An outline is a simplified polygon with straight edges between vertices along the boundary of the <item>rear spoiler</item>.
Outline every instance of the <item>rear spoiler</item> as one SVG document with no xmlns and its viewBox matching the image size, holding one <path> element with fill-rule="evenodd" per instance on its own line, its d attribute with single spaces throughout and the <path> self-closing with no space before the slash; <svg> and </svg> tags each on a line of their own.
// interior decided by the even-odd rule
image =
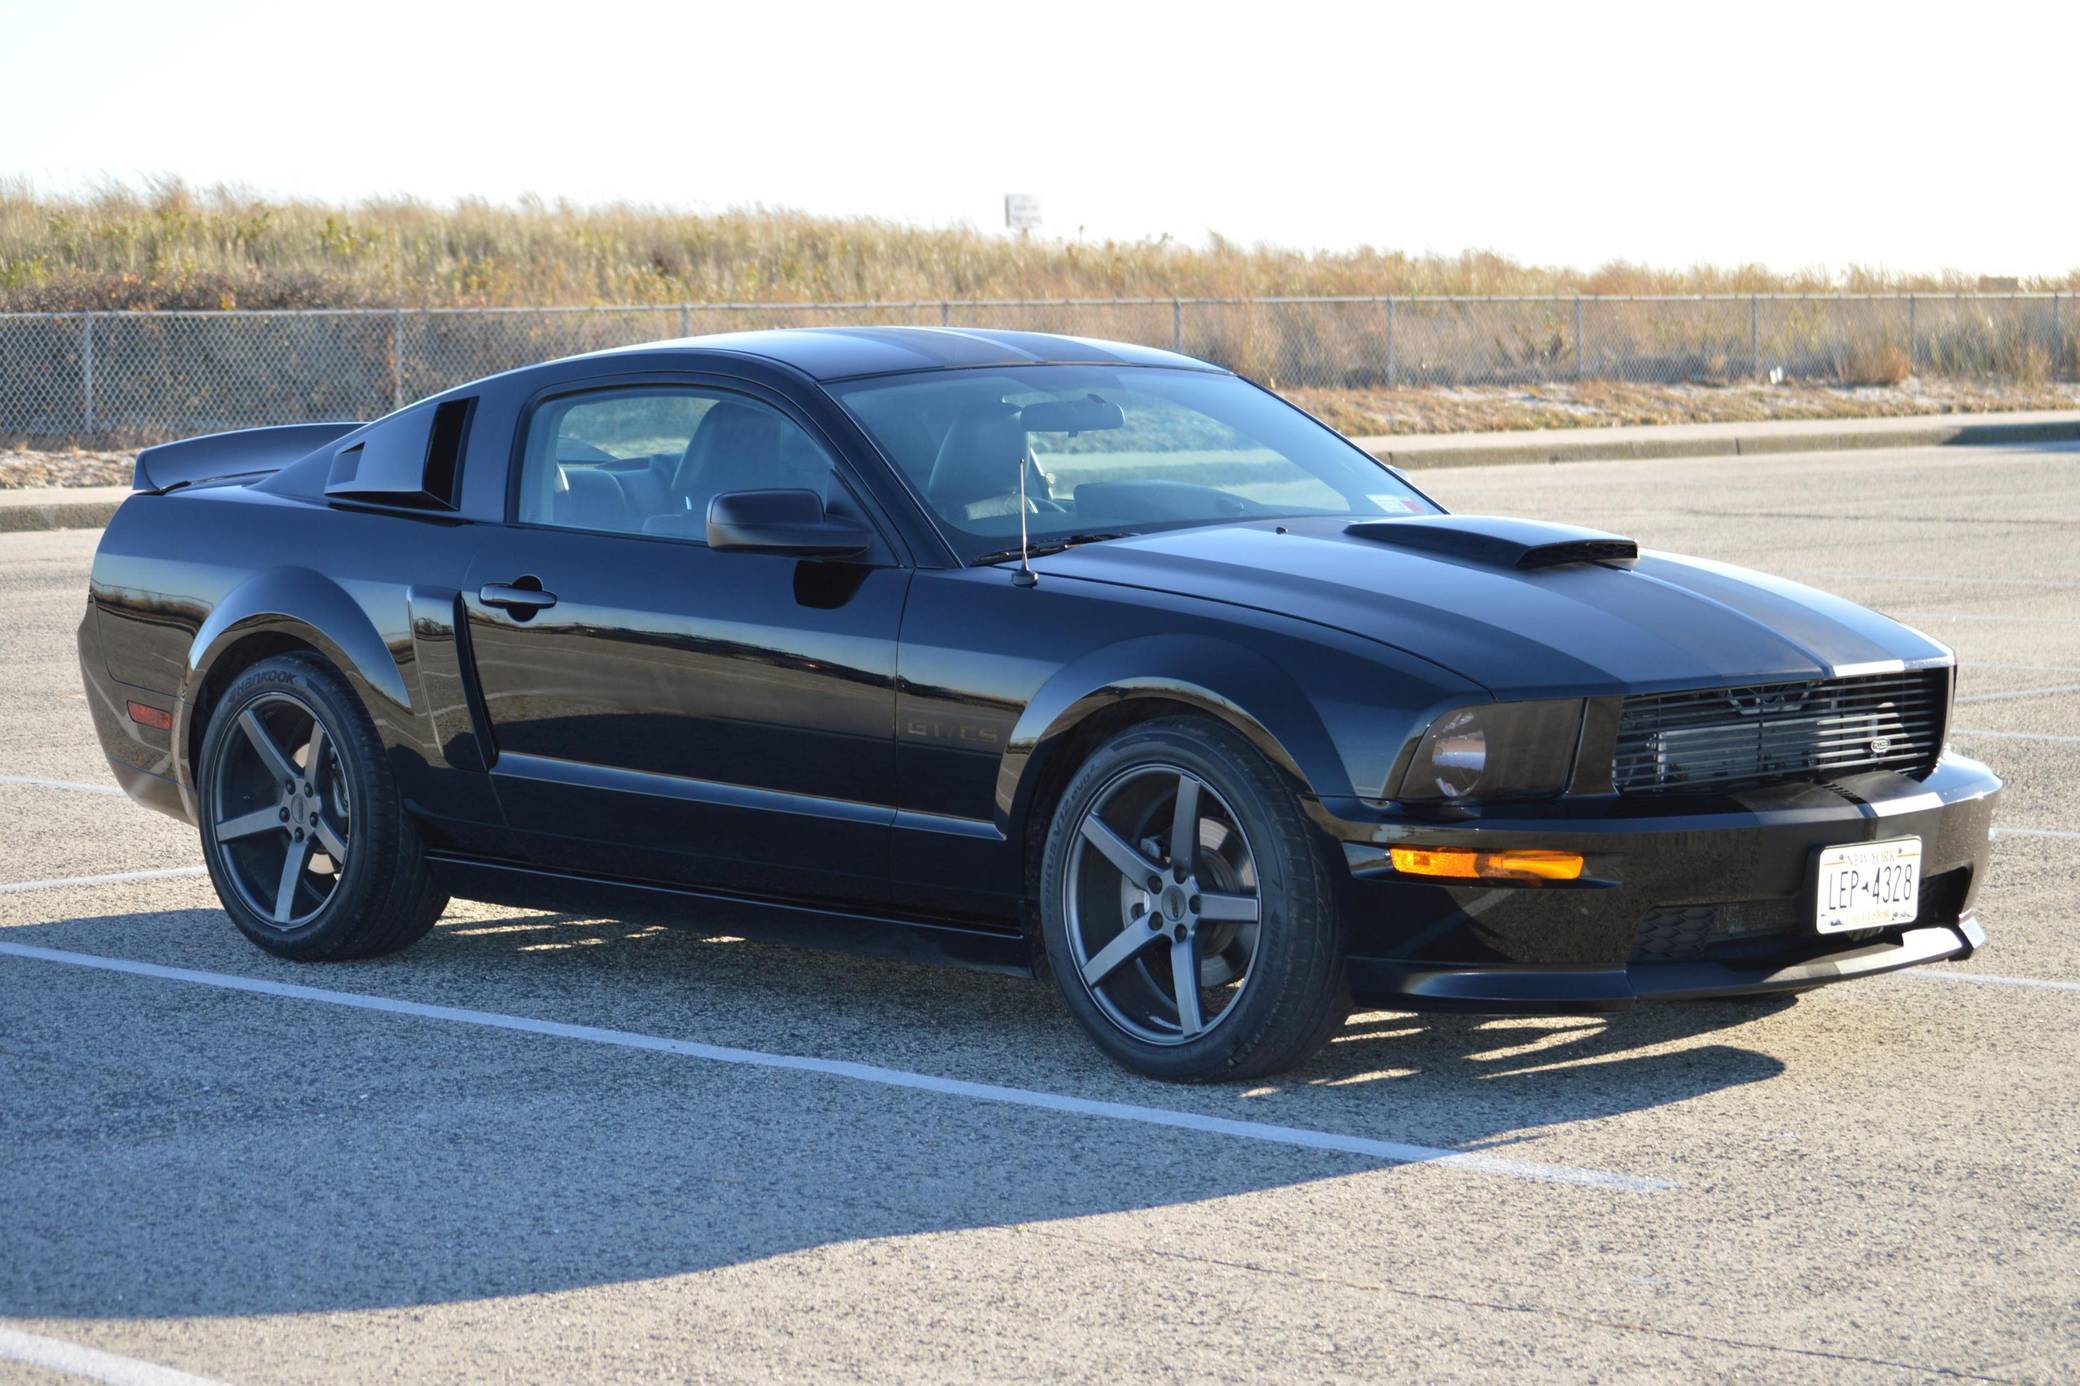
<svg viewBox="0 0 2080 1386">
<path fill-rule="evenodd" d="M 201 436 L 147 448 L 138 454 L 133 475 L 133 491 L 163 492 L 179 485 L 220 478 L 269 474 L 279 470 L 363 426 L 360 422 L 327 422 L 255 428 Z"/>
</svg>

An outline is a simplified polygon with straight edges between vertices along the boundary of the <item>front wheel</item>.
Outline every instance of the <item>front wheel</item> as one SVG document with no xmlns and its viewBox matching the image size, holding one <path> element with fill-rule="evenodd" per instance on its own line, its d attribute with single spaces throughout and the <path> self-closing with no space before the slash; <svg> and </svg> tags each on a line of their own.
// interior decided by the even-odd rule
<svg viewBox="0 0 2080 1386">
<path fill-rule="evenodd" d="M 415 828 L 408 819 L 373 724 L 344 679 L 316 656 L 290 655 L 266 659 L 242 674 L 219 701 L 206 728 L 195 778 L 206 864 L 223 906 L 244 935 L 270 954 L 302 960 L 370 957 L 400 950 L 425 934 L 448 903 L 431 882 Z"/>
<path fill-rule="evenodd" d="M 1041 910 L 1045 955 L 1066 1003 L 1101 1047 L 1125 1066 L 1150 1076 L 1185 1081 L 1249 1077 L 1285 1069 L 1311 1056 L 1349 1012 L 1341 945 L 1327 870 L 1292 791 L 1262 752 L 1222 725 L 1198 718 L 1173 718 L 1135 726 L 1100 748 L 1070 780 L 1054 813 L 1042 865 Z"/>
</svg>

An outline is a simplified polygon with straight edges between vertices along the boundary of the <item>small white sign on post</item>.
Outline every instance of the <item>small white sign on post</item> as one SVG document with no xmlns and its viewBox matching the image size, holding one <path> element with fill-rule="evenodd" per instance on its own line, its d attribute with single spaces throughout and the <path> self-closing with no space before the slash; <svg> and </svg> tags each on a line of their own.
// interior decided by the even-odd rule
<svg viewBox="0 0 2080 1386">
<path fill-rule="evenodd" d="M 1041 222 L 1041 211 L 1040 200 L 1036 194 L 1007 193 L 1004 198 L 1005 223 L 1008 228 L 1020 231 L 1028 231 L 1039 226 Z"/>
</svg>

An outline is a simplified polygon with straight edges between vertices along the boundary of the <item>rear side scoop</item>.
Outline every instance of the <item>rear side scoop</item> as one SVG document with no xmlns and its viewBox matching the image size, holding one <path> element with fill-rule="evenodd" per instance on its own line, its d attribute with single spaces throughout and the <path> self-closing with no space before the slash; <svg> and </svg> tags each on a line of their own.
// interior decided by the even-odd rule
<svg viewBox="0 0 2080 1386">
<path fill-rule="evenodd" d="M 1486 566 L 1519 570 L 1531 570 L 1577 563 L 1630 564 L 1640 556 L 1637 541 L 1597 530 L 1516 518 L 1453 514 L 1356 521 L 1344 531 L 1354 537 Z"/>
<path fill-rule="evenodd" d="M 134 491 L 163 491 L 177 484 L 274 472 L 362 426 L 354 422 L 330 422 L 255 428 L 196 437 L 146 448 L 138 454 L 133 476 Z"/>
</svg>

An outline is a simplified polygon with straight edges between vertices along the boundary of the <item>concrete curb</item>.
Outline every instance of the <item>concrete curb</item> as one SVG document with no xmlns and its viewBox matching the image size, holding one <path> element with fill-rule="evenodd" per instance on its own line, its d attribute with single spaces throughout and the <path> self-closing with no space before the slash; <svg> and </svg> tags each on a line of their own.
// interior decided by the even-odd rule
<svg viewBox="0 0 2080 1386">
<path fill-rule="evenodd" d="M 1353 440 L 1379 460 L 1411 470 L 1444 467 L 1545 464 L 1580 461 L 1670 459 L 1887 448 L 2033 443 L 2080 440 L 2080 412 L 2069 418 L 1983 416 L 1974 420 L 1948 416 L 1829 421 L 1781 421 L 1748 425 L 1685 425 L 1589 430 L 1571 438 L 1566 431 L 1545 431 L 1513 438 L 1506 434 L 1367 437 Z"/>
<path fill-rule="evenodd" d="M 120 505 L 132 493 L 129 487 L 98 487 L 64 488 L 0 489 L 0 533 L 104 527 Z"/>
</svg>

